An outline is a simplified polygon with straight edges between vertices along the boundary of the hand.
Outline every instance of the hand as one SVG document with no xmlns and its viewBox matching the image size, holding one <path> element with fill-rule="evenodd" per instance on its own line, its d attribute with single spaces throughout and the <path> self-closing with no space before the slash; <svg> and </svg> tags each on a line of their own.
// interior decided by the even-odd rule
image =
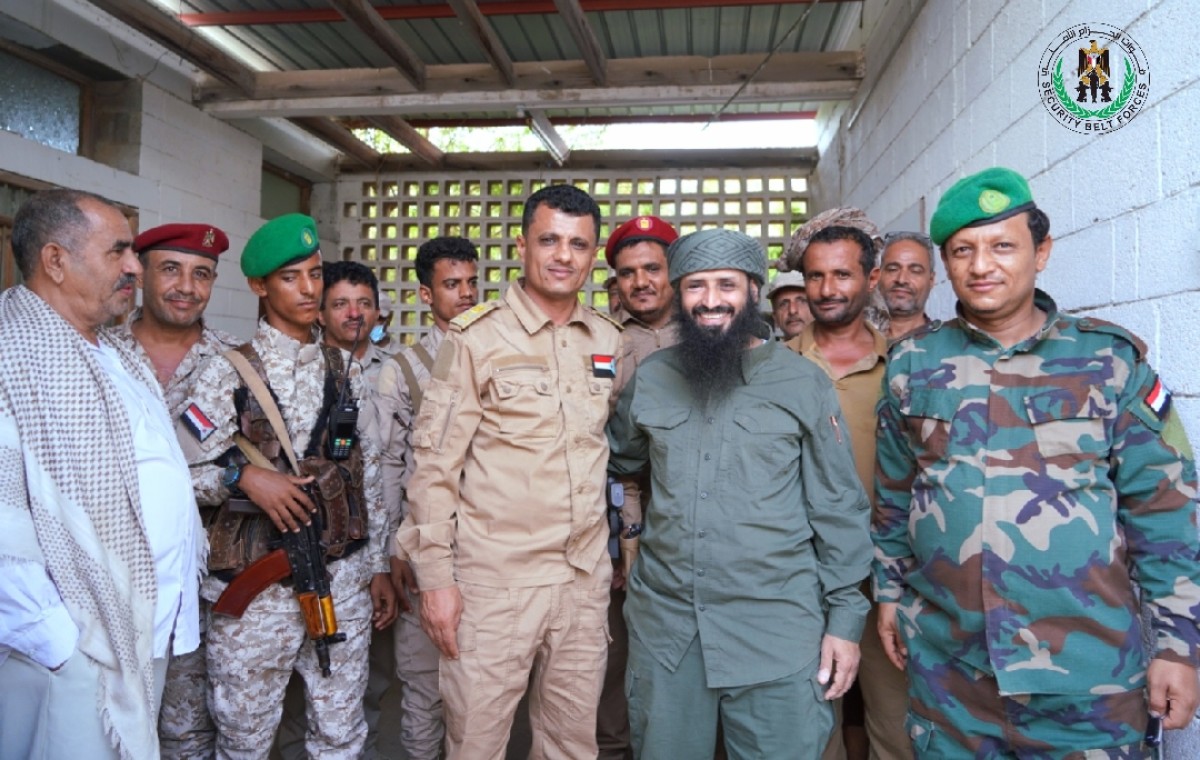
<svg viewBox="0 0 1200 760">
<path fill-rule="evenodd" d="M 907 650 L 900 635 L 898 625 L 898 603 L 890 602 L 879 602 L 878 607 L 878 615 L 877 630 L 886 655 L 893 665 L 902 671 L 906 669 Z"/>
<path fill-rule="evenodd" d="M 411 612 L 414 606 L 409 598 L 416 599 L 419 593 L 419 588 L 409 562 L 393 556 L 390 560 L 390 571 L 391 582 L 395 591 L 397 603 L 401 612 Z"/>
<path fill-rule="evenodd" d="M 1147 683 L 1149 707 L 1150 714 L 1162 717 L 1164 729 L 1178 729 L 1186 727 L 1191 721 L 1200 703 L 1200 685 L 1197 678 L 1197 669 L 1188 664 L 1156 658 L 1151 661 L 1147 673 Z"/>
<path fill-rule="evenodd" d="M 461 595 L 457 585 L 440 589 L 423 591 L 420 595 L 421 599 L 421 614 L 422 628 L 444 656 L 450 659 L 457 659 L 459 654 L 457 639 L 457 631 L 463 608 Z"/>
<path fill-rule="evenodd" d="M 311 525 L 311 515 L 317 509 L 301 486 L 313 482 L 312 476 L 301 478 L 270 470 L 253 465 L 246 465 L 243 470 L 238 485 L 254 504 L 264 511 L 281 532 L 299 532 L 301 525 Z"/>
<path fill-rule="evenodd" d="M 613 565 L 613 570 L 611 582 L 611 590 L 622 590 L 626 585 L 626 581 L 621 563 L 619 560 L 614 560 Z"/>
<path fill-rule="evenodd" d="M 378 573 L 373 576 L 370 583 L 370 594 L 373 605 L 372 622 L 375 630 L 381 630 L 392 624 L 397 616 L 397 603 L 395 591 L 392 585 L 390 575 L 386 573 Z"/>
<path fill-rule="evenodd" d="M 844 695 L 852 684 L 856 676 L 860 659 L 860 649 L 857 643 L 838 638 L 827 634 L 822 639 L 820 664 L 817 679 L 823 685 L 829 683 L 832 675 L 832 683 L 824 695 L 826 700 L 836 699 Z"/>
</svg>

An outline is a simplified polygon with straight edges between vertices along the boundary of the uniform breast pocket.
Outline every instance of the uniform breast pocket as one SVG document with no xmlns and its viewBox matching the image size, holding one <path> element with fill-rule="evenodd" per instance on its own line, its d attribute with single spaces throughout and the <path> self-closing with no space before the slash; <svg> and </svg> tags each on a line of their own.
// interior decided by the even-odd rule
<svg viewBox="0 0 1200 760">
<path fill-rule="evenodd" d="M 1033 429 L 1039 452 L 1045 458 L 1071 458 L 1077 461 L 1090 460 L 1102 455 L 1108 450 L 1104 404 L 1093 403 L 1088 393 L 1067 388 L 1060 388 L 1028 396 L 1025 400 L 1025 411 Z"/>
<path fill-rule="evenodd" d="M 796 479 L 798 471 L 798 459 L 800 451 L 800 426 L 796 419 L 781 409 L 752 407 L 736 411 L 733 418 L 735 424 L 742 435 L 733 443 L 743 450 L 744 455 L 730 458 L 731 466 L 741 469 L 750 466 L 753 470 L 730 473 L 731 478 L 740 481 L 776 480 L 782 478 Z"/>
<path fill-rule="evenodd" d="M 613 382 L 611 378 L 594 378 L 588 378 L 588 412 L 591 423 L 591 432 L 595 435 L 603 435 L 604 430 L 608 417 L 610 397 L 612 393 Z"/>
<path fill-rule="evenodd" d="M 490 390 L 491 399 L 498 413 L 500 432 L 507 434 L 526 437 L 553 437 L 558 429 L 558 401 L 555 378 L 546 365 L 527 365 L 523 366 L 497 369 L 493 375 Z"/>
<path fill-rule="evenodd" d="M 681 447 L 677 445 L 679 436 L 682 432 L 681 428 L 686 424 L 691 414 L 690 407 L 658 407 L 646 410 L 637 415 L 636 424 L 644 430 L 649 440 L 649 448 L 651 467 L 662 472 L 669 472 L 673 466 L 680 466 L 684 463 L 686 454 L 680 449 L 691 447 Z"/>
<path fill-rule="evenodd" d="M 943 460 L 949 451 L 953 422 L 959 406 L 958 396 L 952 392 L 928 388 L 916 388 L 911 390 L 906 402 L 901 404 L 901 411 L 904 416 L 906 425 L 914 442 L 919 445 L 918 458 L 922 462 Z"/>
</svg>

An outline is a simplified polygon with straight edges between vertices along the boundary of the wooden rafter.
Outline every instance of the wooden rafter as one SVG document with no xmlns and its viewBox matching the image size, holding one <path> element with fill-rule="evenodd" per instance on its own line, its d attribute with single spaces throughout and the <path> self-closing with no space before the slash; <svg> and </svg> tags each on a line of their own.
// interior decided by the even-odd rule
<svg viewBox="0 0 1200 760">
<path fill-rule="evenodd" d="M 405 120 L 396 116 L 385 115 L 374 117 L 368 120 L 372 125 L 384 132 L 408 149 L 426 163 L 432 166 L 440 166 L 444 159 L 445 153 L 421 134 Z"/>
<path fill-rule="evenodd" d="M 554 0 L 555 5 L 579 48 L 582 56 L 595 83 L 600 86 L 604 86 L 608 83 L 607 60 L 578 0 Z"/>
<path fill-rule="evenodd" d="M 558 165 L 564 165 L 570 157 L 571 151 L 564 138 L 560 135 L 544 112 L 535 110 L 527 113 L 528 125 L 541 142 L 551 156 Z"/>
<path fill-rule="evenodd" d="M 475 0 L 448 0 L 449 5 L 453 8 L 459 19 L 476 40 L 484 53 L 499 73 L 502 80 L 509 87 L 515 86 L 516 80 L 513 62 L 498 35 L 484 16 Z"/>
<path fill-rule="evenodd" d="M 424 63 L 367 0 L 330 0 L 331 4 L 383 51 L 394 64 L 397 70 L 418 90 L 423 90 L 425 86 L 426 72 Z"/>
<path fill-rule="evenodd" d="M 378 166 L 382 158 L 381 154 L 357 138 L 353 133 L 330 118 L 316 117 L 296 117 L 291 119 L 294 123 L 314 135 L 337 148 L 364 167 L 373 169 Z"/>
<path fill-rule="evenodd" d="M 570 163 L 574 169 L 610 169 L 665 170 L 673 167 L 688 168 L 778 168 L 784 165 L 797 176 L 807 175 L 817 164 L 817 152 L 815 148 L 801 149 L 738 149 L 716 150 L 692 149 L 664 151 L 629 150 L 579 150 L 571 152 Z M 491 152 L 487 153 L 447 153 L 442 168 L 446 170 L 512 171 L 534 171 L 548 166 L 545 154 L 538 152 Z M 395 154 L 384 157 L 377 171 L 421 171 L 429 168 L 418 157 L 405 154 Z"/>
</svg>

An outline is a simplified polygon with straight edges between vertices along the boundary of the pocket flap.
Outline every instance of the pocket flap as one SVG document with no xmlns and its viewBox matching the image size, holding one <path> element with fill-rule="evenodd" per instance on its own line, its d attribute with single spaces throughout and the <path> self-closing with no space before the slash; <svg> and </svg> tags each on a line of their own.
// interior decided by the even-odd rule
<svg viewBox="0 0 1200 760">
<path fill-rule="evenodd" d="M 1038 424 L 1058 420 L 1098 418 L 1102 416 L 1099 409 L 1089 403 L 1087 393 L 1070 389 L 1058 388 L 1027 396 L 1024 402 L 1027 417 L 1032 424 Z"/>
<path fill-rule="evenodd" d="M 638 416 L 637 423 L 643 426 L 659 429 L 670 429 L 675 428 L 682 424 L 690 417 L 691 411 L 690 407 L 659 407 L 644 411 Z"/>
<path fill-rule="evenodd" d="M 906 403 L 901 404 L 901 411 L 905 416 L 937 419 L 946 422 L 953 421 L 954 417 L 958 410 L 958 400 L 953 392 L 929 388 L 914 388 L 910 392 Z"/>
</svg>

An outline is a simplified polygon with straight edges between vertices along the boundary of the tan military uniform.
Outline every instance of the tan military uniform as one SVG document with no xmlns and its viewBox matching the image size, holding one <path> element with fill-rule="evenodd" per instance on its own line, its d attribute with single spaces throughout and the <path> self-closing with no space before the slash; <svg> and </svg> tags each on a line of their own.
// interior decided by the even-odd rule
<svg viewBox="0 0 1200 760">
<path fill-rule="evenodd" d="M 606 550 L 608 528 L 605 513 L 607 442 L 604 431 L 613 379 L 611 360 L 618 352 L 619 328 L 595 311 L 578 305 L 567 324 L 555 325 L 529 298 L 520 282 L 511 284 L 503 300 L 482 304 L 455 319 L 441 349 L 412 434 L 416 467 L 408 484 L 410 518 L 397 537 L 412 560 L 421 588 L 426 591 L 456 585 L 462 593 L 463 611 L 458 630 L 459 659 L 441 661 L 441 686 L 446 712 L 448 758 L 501 758 L 517 702 L 529 684 L 534 756 L 595 757 L 595 720 L 607 650 L 607 613 L 611 567 Z"/>
<path fill-rule="evenodd" d="M 347 633 L 347 641 L 330 646 L 333 676 L 322 677 L 292 590 L 276 583 L 252 601 L 241 619 L 212 615 L 208 635 L 209 702 L 218 730 L 217 753 L 218 758 L 267 758 L 279 722 L 285 687 L 294 669 L 305 679 L 310 718 L 304 748 L 312 758 L 357 758 L 362 752 L 366 731 L 361 705 L 367 677 L 367 654 L 372 606 L 367 585 L 375 574 L 388 571 L 384 549 L 385 516 L 379 489 L 379 456 L 373 441 L 362 438 L 369 546 L 328 566 L 340 632 Z M 298 457 L 305 454 L 322 404 L 326 369 L 325 359 L 318 343 L 302 344 L 263 322 L 251 342 L 262 361 Z M 197 500 L 202 506 L 216 506 L 228 497 L 216 460 L 233 446 L 232 437 L 239 427 L 233 392 L 243 383 L 226 358 L 214 357 L 201 369 L 194 386 L 193 400 L 217 428 L 203 443 L 183 431 Z M 214 602 L 227 584 L 212 574 L 202 584 L 201 595 Z M 365 389 L 358 365 L 350 369 L 354 398 L 363 398 Z"/>
<path fill-rule="evenodd" d="M 409 511 L 404 491 L 413 469 L 411 438 L 415 401 L 429 381 L 432 364 L 446 334 L 435 325 L 418 342 L 429 358 L 429 364 L 411 347 L 405 346 L 383 364 L 377 378 L 374 425 L 381 435 L 383 494 L 393 532 Z M 400 732 L 402 745 L 411 760 L 436 760 L 440 755 L 445 732 L 438 678 L 439 652 L 420 625 L 419 598 L 410 598 L 411 611 L 401 613 L 393 627 L 395 672 L 401 683 L 401 705 Z M 410 388 L 406 368 L 416 382 L 417 392 Z"/>
<path fill-rule="evenodd" d="M 207 602 L 200 602 L 201 615 L 199 648 L 186 654 L 172 656 L 169 662 L 157 727 L 163 759 L 211 757 L 214 750 L 216 731 L 207 707 L 206 630 Z M 160 384 L 171 420 L 177 420 L 189 401 L 192 383 L 203 364 L 211 357 L 237 346 L 241 341 L 231 334 L 204 325 L 202 320 L 202 335 L 185 355 L 168 381 Z M 149 368 L 152 376 L 157 375 L 152 361 L 134 335 L 130 327 L 142 317 L 142 309 L 138 308 L 119 326 L 107 332 L 112 341 L 129 350 Z"/>
<path fill-rule="evenodd" d="M 675 345 L 678 341 L 678 329 L 676 323 L 672 321 L 662 328 L 652 328 L 634 317 L 626 315 L 623 324 L 614 390 L 610 403 L 610 414 L 615 408 L 618 396 L 632 378 L 637 367 L 645 358 L 661 348 Z"/>
<path fill-rule="evenodd" d="M 786 346 L 816 363 L 833 382 L 849 431 L 857 473 L 874 507 L 876 499 L 874 485 L 877 419 L 875 409 L 882 395 L 882 383 L 886 368 L 888 339 L 868 321 L 865 325 L 874 338 L 874 349 L 838 378 L 815 341 L 813 324 L 807 325 L 801 334 L 786 342 Z M 913 756 L 905 727 L 908 704 L 907 682 L 905 676 L 887 658 L 877 632 L 878 606 L 873 604 L 860 642 L 861 658 L 857 683 L 861 690 L 865 711 L 865 728 L 870 740 L 872 760 L 907 760 Z M 839 720 L 823 759 L 828 760 L 846 757 L 841 740 Z M 869 582 L 863 586 L 864 595 L 871 596 Z"/>
</svg>

